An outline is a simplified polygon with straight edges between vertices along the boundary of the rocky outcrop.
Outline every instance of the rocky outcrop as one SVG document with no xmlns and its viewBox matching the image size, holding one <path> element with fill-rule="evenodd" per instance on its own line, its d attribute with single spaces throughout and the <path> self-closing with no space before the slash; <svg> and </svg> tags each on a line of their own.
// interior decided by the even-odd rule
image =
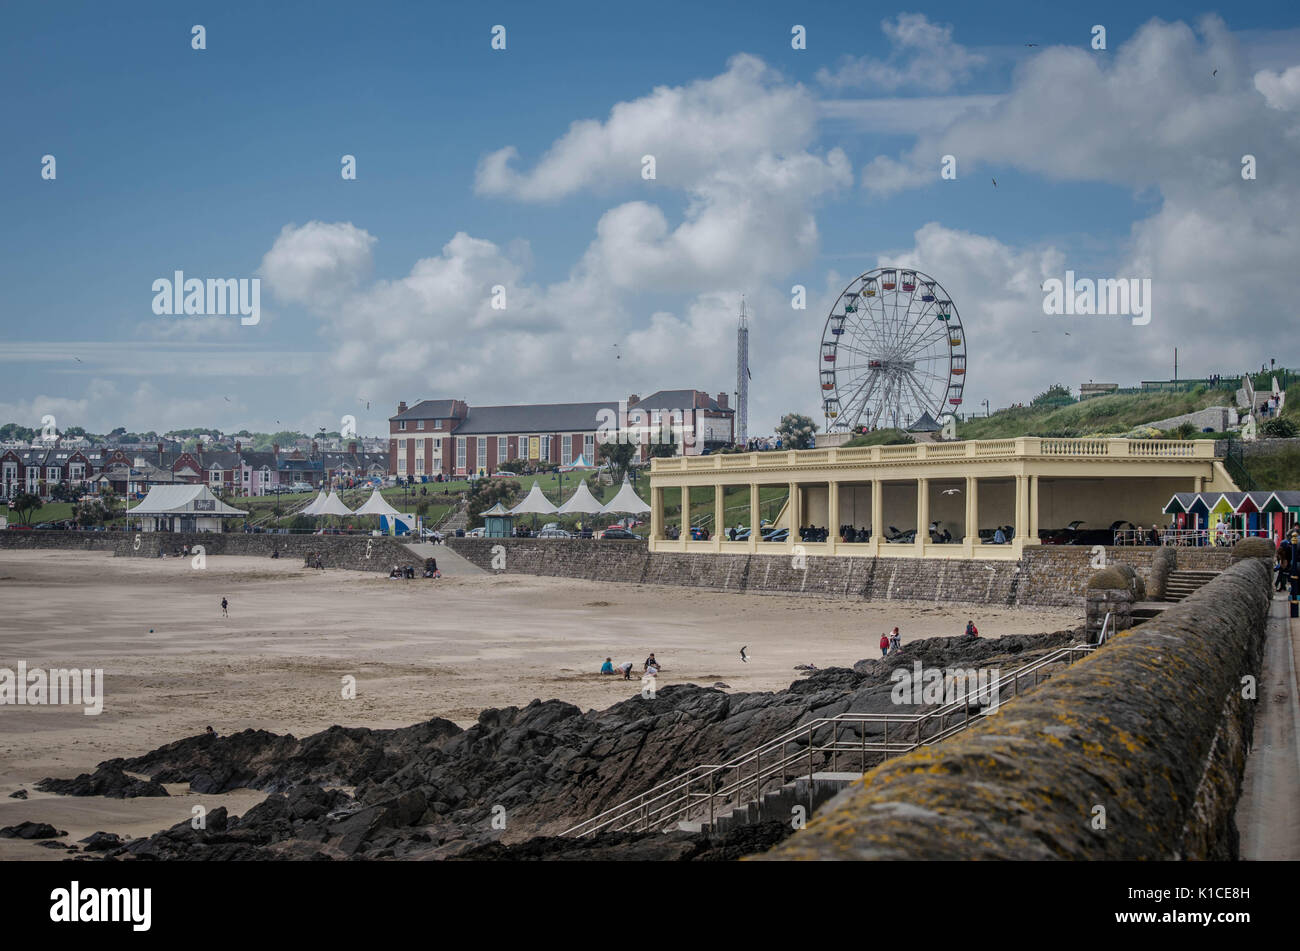
<svg viewBox="0 0 1300 951">
<path fill-rule="evenodd" d="M 188 782 L 198 796 L 245 787 L 270 792 L 264 801 L 238 818 L 214 807 L 199 830 L 187 822 L 106 852 L 112 858 L 411 858 L 593 856 L 603 853 L 686 859 L 730 857 L 774 843 L 759 832 L 689 837 L 675 845 L 661 834 L 553 842 L 554 835 L 700 763 L 722 763 L 809 720 L 845 712 L 900 712 L 892 700 L 890 674 L 900 664 L 1013 668 L 1039 652 L 1079 639 L 1072 631 L 993 639 L 938 638 L 914 641 L 885 660 L 817 671 L 776 693 L 735 693 L 689 684 L 666 686 L 649 699 L 640 696 L 640 683 L 629 684 L 630 698 L 601 711 L 586 711 L 557 699 L 484 712 L 469 730 L 439 719 L 391 731 L 333 727 L 303 739 L 251 730 L 224 737 L 205 735 L 186 738 L 136 758 L 109 761 L 96 773 L 128 770 L 160 783 Z M 88 787 L 75 781 L 51 781 L 74 791 Z"/>
<path fill-rule="evenodd" d="M 57 830 L 48 823 L 25 821 L 16 825 L 0 828 L 0 838 L 17 838 L 31 840 L 51 839 L 66 836 L 67 832 L 63 830 Z"/>
<path fill-rule="evenodd" d="M 1177 547 L 1167 546 L 1157 550 L 1153 556 L 1147 579 L 1147 596 L 1150 601 L 1162 601 L 1167 600 L 1167 587 L 1170 575 L 1178 569 Z"/>
<path fill-rule="evenodd" d="M 113 760 L 100 765 L 94 774 L 81 774 L 74 779 L 62 780 L 47 778 L 36 784 L 36 788 L 42 791 L 74 796 L 103 796 L 111 798 L 164 797 L 169 794 L 159 781 L 151 780 L 141 780 L 128 776 L 123 772 L 123 760 Z"/>
<path fill-rule="evenodd" d="M 1242 677 L 1259 674 L 1270 594 L 1268 570 L 1256 559 L 1234 565 L 1188 598 L 1126 633 L 964 734 L 880 765 L 822 810 L 808 826 L 764 857 L 776 859 L 1234 859 L 1237 837 L 1233 820 L 1256 703 L 1242 696 Z"/>
</svg>

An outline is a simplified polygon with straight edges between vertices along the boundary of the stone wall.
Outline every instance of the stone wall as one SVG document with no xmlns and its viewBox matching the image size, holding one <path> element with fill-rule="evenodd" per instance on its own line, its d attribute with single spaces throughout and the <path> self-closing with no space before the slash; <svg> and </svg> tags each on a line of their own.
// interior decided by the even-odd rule
<svg viewBox="0 0 1300 951">
<path fill-rule="evenodd" d="M 1079 606 L 1091 569 L 1092 549 L 1078 546 L 1044 546 L 1028 549 L 1022 562 L 982 560 L 806 556 L 806 567 L 796 567 L 792 555 L 681 553 L 651 553 L 643 542 L 570 539 L 515 539 L 449 538 L 448 545 L 481 568 L 492 571 L 492 548 L 502 547 L 506 572 L 592 580 L 699 587 L 732 591 L 876 600 L 906 600 L 1037 606 Z M 1179 552 L 1180 567 L 1222 569 L 1230 562 L 1229 550 L 1186 549 Z M 1127 563 L 1144 575 L 1156 549 L 1142 547 L 1107 547 L 1107 561 Z"/>
<path fill-rule="evenodd" d="M 390 537 L 376 536 L 295 535 L 232 533 L 210 533 L 3 531 L 0 535 L 0 548 L 16 549 L 29 548 L 108 551 L 119 557 L 157 557 L 160 546 L 168 555 L 187 545 L 203 545 L 206 555 L 238 555 L 269 558 L 273 550 L 278 550 L 281 557 L 302 561 L 308 553 L 319 554 L 325 567 L 387 572 L 393 564 L 422 564 L 422 560 L 401 542 Z"/>
<path fill-rule="evenodd" d="M 965 733 L 882 764 L 819 812 L 808 826 L 765 855 L 767 859 L 901 860 L 906 859 L 1229 860 L 1238 857 L 1234 818 L 1257 701 L 1242 699 L 1242 677 L 1259 675 L 1270 596 L 1268 571 L 1258 560 L 1236 564 L 1191 596 L 1068 668 Z"/>
</svg>

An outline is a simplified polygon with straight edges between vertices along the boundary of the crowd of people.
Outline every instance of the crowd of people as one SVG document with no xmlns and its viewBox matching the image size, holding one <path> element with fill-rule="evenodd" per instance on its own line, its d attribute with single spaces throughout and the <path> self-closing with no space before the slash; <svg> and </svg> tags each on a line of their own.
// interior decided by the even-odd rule
<svg viewBox="0 0 1300 951">
<path fill-rule="evenodd" d="M 752 437 L 747 440 L 745 444 L 745 451 L 768 451 L 781 450 L 783 447 L 783 439 L 777 435 L 770 437 Z"/>
</svg>

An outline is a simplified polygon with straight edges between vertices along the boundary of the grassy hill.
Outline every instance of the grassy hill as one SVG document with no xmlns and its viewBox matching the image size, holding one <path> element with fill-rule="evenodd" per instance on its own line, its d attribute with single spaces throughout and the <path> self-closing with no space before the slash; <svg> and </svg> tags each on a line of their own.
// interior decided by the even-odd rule
<svg viewBox="0 0 1300 951">
<path fill-rule="evenodd" d="M 1121 435 L 1142 424 L 1215 406 L 1235 405 L 1234 391 L 1200 387 L 1186 392 L 1159 392 L 1104 395 L 1066 404 L 1040 404 L 1002 410 L 987 417 L 970 419 L 957 425 L 958 437 L 964 439 L 992 439 L 1031 435 L 1040 436 L 1084 436 L 1098 434 Z"/>
</svg>

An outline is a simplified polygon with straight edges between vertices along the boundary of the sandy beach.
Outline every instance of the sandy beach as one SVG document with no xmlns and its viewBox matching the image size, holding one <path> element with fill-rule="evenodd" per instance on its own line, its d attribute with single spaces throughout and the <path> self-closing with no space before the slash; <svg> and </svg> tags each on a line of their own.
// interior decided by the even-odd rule
<svg viewBox="0 0 1300 951">
<path fill-rule="evenodd" d="M 867 603 L 751 595 L 538 577 L 482 575 L 402 582 L 363 572 L 305 570 L 298 561 L 212 556 L 200 571 L 187 559 L 137 560 L 90 552 L 0 551 L 0 667 L 104 669 L 105 695 L 102 715 L 86 717 L 80 707 L 0 706 L 0 827 L 31 818 L 70 830 L 69 842 L 99 829 L 139 835 L 188 818 L 183 787 L 168 790 L 183 798 L 115 800 L 46 796 L 30 786 L 46 776 L 71 777 L 113 757 L 138 755 L 211 726 L 223 735 L 252 727 L 301 736 L 338 724 L 385 729 L 440 716 L 469 726 L 483 708 L 526 704 L 536 698 L 560 698 L 585 708 L 601 708 L 639 692 L 642 660 L 653 650 L 663 666 L 658 684 L 724 682 L 737 691 L 781 689 L 800 677 L 794 665 L 845 666 L 877 653 L 880 632 L 898 624 L 904 639 L 960 634 L 971 612 L 985 637 L 1053 631 L 1079 624 L 1078 611 L 985 609 L 891 602 Z M 59 857 L 62 852 L 0 839 L 0 857 Z M 633 682 L 595 673 L 606 656 L 636 663 Z M 252 792 L 228 795 L 231 813 L 241 812 L 263 795 Z M 356 699 L 342 698 L 344 676 L 356 677 Z M 28 789 L 28 801 L 6 798 L 19 787 Z M 221 598 L 230 602 L 230 618 L 222 617 Z"/>
</svg>

